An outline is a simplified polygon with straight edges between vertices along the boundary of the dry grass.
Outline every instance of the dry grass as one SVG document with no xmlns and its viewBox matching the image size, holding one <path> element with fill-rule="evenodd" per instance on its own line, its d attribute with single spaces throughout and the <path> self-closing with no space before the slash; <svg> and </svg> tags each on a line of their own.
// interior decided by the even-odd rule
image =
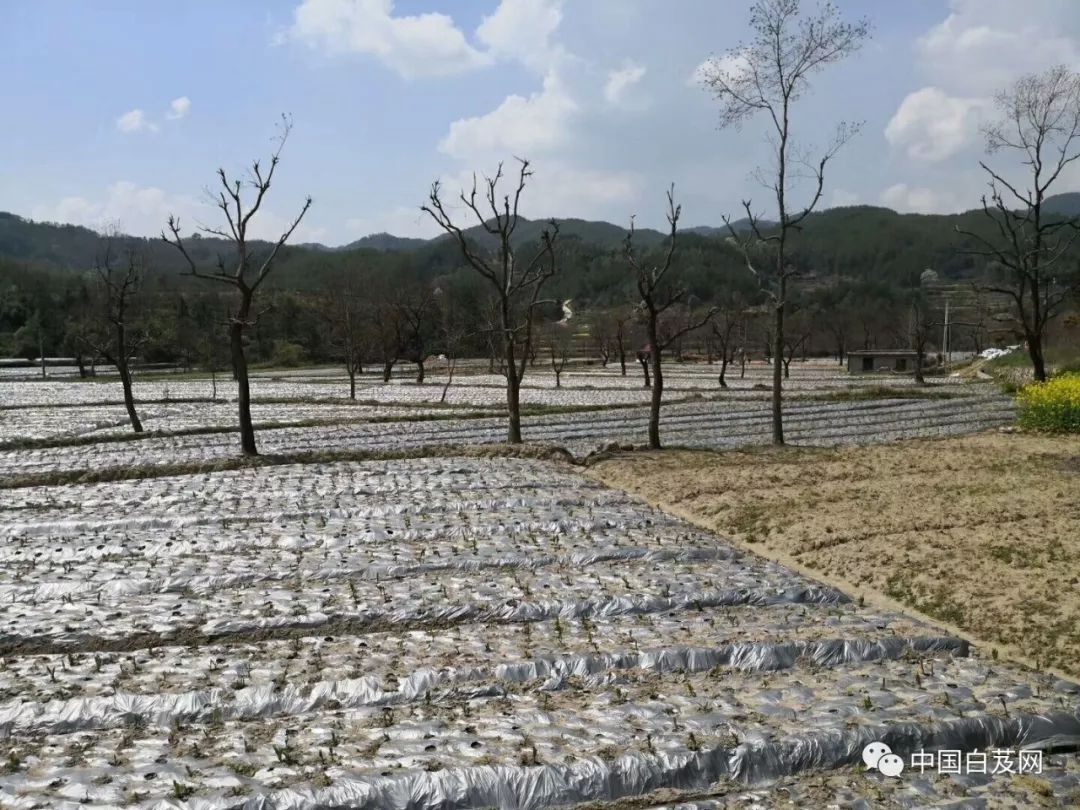
<svg viewBox="0 0 1080 810">
<path fill-rule="evenodd" d="M 987 433 L 953 439 L 908 441 L 888 445 L 827 450 L 789 449 L 723 453 L 686 451 L 619 456 L 595 465 L 588 474 L 610 484 L 638 493 L 652 503 L 727 536 L 759 554 L 792 565 L 865 599 L 912 609 L 958 629 L 997 652 L 1077 677 L 1080 669 L 1080 437 L 1043 437 L 1023 434 Z"/>
</svg>

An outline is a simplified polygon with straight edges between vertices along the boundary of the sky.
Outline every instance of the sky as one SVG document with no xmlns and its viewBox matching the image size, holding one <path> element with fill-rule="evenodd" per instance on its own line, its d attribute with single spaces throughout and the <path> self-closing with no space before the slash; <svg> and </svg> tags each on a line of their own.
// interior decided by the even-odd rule
<svg viewBox="0 0 1080 810">
<path fill-rule="evenodd" d="M 723 215 L 741 216 L 742 199 L 767 216 L 771 208 L 754 167 L 770 165 L 765 119 L 751 119 L 739 129 L 719 129 L 718 107 L 696 73 L 705 59 L 722 57 L 748 38 L 749 0 L 200 0 L 168 4 L 135 0 L 6 0 L 0 3 L 0 72 L 8 77 L 0 103 L 0 209 L 29 218 L 156 236 L 172 212 L 188 233 L 199 223 L 222 227 L 206 197 L 219 167 L 239 176 L 254 158 L 268 159 L 282 113 L 294 124 L 274 184 L 252 228 L 262 237 L 275 237 L 311 194 L 315 202 L 293 239 L 340 245 L 374 232 L 431 237 L 438 229 L 419 209 L 435 179 L 451 192 L 517 157 L 529 157 L 535 172 L 523 197 L 522 214 L 530 218 L 573 217 L 663 226 L 665 189 L 674 182 L 686 225 L 721 225 Z M 1061 63 L 1080 70 L 1080 0 L 837 0 L 843 18 L 869 17 L 874 35 L 857 54 L 818 73 L 793 113 L 795 137 L 808 151 L 827 143 L 838 121 L 862 121 L 862 129 L 829 166 L 822 206 L 869 204 L 922 214 L 975 208 L 986 184 L 977 162 L 985 158 L 980 126 L 994 118 L 993 94 L 1026 73 Z M 1080 190 L 1076 171 L 1057 190 Z"/>
</svg>

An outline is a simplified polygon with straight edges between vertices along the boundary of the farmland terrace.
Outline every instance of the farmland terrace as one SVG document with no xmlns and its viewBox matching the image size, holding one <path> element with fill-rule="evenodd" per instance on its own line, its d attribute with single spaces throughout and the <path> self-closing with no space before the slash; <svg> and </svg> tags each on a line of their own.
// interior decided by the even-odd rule
<svg viewBox="0 0 1080 810">
<path fill-rule="evenodd" d="M 147 435 L 133 440 L 116 382 L 0 381 L 0 483 L 15 477 L 167 465 L 209 465 L 236 455 L 235 404 L 229 401 L 231 387 L 219 380 L 216 399 L 208 379 L 180 379 L 137 382 L 136 393 Z M 261 452 L 282 456 L 319 452 L 385 453 L 500 443 L 505 437 L 502 378 L 485 374 L 457 375 L 443 400 L 444 381 L 434 374 L 424 386 L 398 379 L 387 384 L 364 377 L 354 403 L 347 398 L 347 383 L 338 376 L 314 371 L 258 377 L 252 385 Z M 1005 424 L 1013 420 L 1014 406 L 993 384 L 938 377 L 928 388 L 916 388 L 909 377 L 871 375 L 850 377 L 832 365 L 794 364 L 787 385 L 787 436 L 792 444 L 826 446 L 967 433 Z M 635 373 L 622 378 L 616 370 L 591 370 L 564 373 L 561 387 L 555 388 L 553 374 L 535 370 L 526 376 L 522 394 L 525 441 L 559 446 L 579 457 L 607 444 L 641 444 L 646 434 L 649 392 Z M 771 439 L 768 397 L 769 367 L 755 365 L 740 379 L 737 368 L 728 375 L 729 389 L 719 389 L 715 367 L 675 366 L 665 376 L 665 403 L 662 433 L 666 445 L 720 449 L 767 443 Z"/>
<path fill-rule="evenodd" d="M 1080 738 L 1080 687 L 1055 676 L 982 656 L 969 641 L 916 618 L 850 596 L 584 476 L 571 460 L 607 443 L 640 444 L 645 430 L 647 392 L 638 377 L 593 369 L 525 377 L 526 440 L 567 448 L 553 461 L 467 453 L 503 440 L 500 378 L 480 373 L 457 376 L 442 402 L 443 382 L 364 382 L 354 404 L 336 371 L 270 372 L 254 380 L 260 447 L 273 464 L 223 468 L 237 453 L 229 385 L 186 377 L 143 379 L 135 388 L 150 436 L 130 440 L 115 382 L 4 380 L 0 388 L 0 734 L 8 754 L 0 786 L 2 807 L 373 808 L 533 807 L 590 803 L 630 806 L 926 807 L 956 800 L 1015 807 L 1080 796 L 1077 758 L 1061 755 Z M 795 364 L 788 389 L 788 435 L 795 444 L 831 446 L 966 433 L 1011 422 L 1013 404 L 988 384 L 943 377 L 924 389 L 901 377 L 850 378 L 828 365 Z M 662 430 L 668 445 L 730 449 L 768 442 L 767 367 L 753 367 L 719 391 L 715 369 L 686 365 L 670 369 Z M 865 771 L 860 752 L 877 740 L 907 759 L 916 750 L 1028 749 L 1044 754 L 1041 774 L 886 775 Z M 333 450 L 385 457 L 316 460 Z M 125 480 L 93 480 L 111 469 Z"/>
<path fill-rule="evenodd" d="M 825 795 L 848 806 L 925 806 L 957 796 L 1007 798 L 1020 806 L 1050 794 L 1065 796 L 1080 784 L 1074 761 L 1051 752 L 1080 733 L 1080 692 L 1073 684 L 980 657 L 966 641 L 902 615 L 876 610 L 578 475 L 571 466 L 516 459 L 432 458 L 268 467 L 90 485 L 9 489 L 0 496 L 5 515 L 0 573 L 0 733 L 11 751 L 0 798 L 4 807 L 160 806 L 286 808 L 543 806 L 650 796 L 645 804 L 694 799 L 704 807 L 782 797 L 796 806 L 817 806 Z M 1044 770 L 1038 778 L 916 775 L 900 780 L 862 771 L 860 752 L 870 741 L 883 741 L 905 757 L 918 748 L 1045 748 Z"/>
</svg>

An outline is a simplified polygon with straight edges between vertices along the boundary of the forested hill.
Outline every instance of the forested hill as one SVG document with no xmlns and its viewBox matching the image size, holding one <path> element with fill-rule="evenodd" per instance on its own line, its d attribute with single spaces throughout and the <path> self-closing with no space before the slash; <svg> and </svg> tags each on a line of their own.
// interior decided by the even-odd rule
<svg viewBox="0 0 1080 810">
<path fill-rule="evenodd" d="M 831 209 L 809 216 L 794 241 L 799 263 L 816 277 L 844 277 L 904 285 L 929 266 L 946 278 L 967 278 L 978 266 L 962 249 L 964 242 L 956 228 L 983 229 L 988 223 L 978 210 L 956 215 L 899 214 L 887 208 L 857 206 Z M 382 234 L 374 234 L 341 247 L 299 245 L 288 248 L 275 281 L 277 287 L 310 287 L 321 268 L 342 268 L 350 265 L 407 267 L 420 276 L 437 276 L 461 265 L 451 238 L 443 236 L 427 240 Z M 89 270 L 102 249 L 101 237 L 94 231 L 79 226 L 35 222 L 0 211 L 0 262 L 23 269 L 59 272 Z M 606 222 L 566 219 L 559 222 L 567 270 L 575 276 L 590 275 L 579 263 L 606 264 L 625 238 L 625 226 Z M 728 230 L 720 224 L 685 228 L 683 243 L 692 253 L 691 263 L 708 263 L 724 275 L 742 263 L 727 241 Z M 181 272 L 180 256 L 160 239 L 121 238 L 122 244 L 138 246 L 148 253 L 150 268 L 167 277 Z M 211 265 L 219 254 L 228 254 L 228 246 L 216 238 L 189 238 L 189 246 L 196 260 Z M 1047 199 L 1046 208 L 1057 215 L 1080 215 L 1080 193 L 1066 193 Z M 520 246 L 538 241 L 546 221 L 521 219 L 515 237 Z M 639 247 L 658 247 L 665 238 L 659 230 L 642 228 L 635 233 Z M 583 290 L 575 282 L 567 292 L 603 297 L 604 281 L 596 277 Z M 482 247 L 492 238 L 479 226 L 466 233 Z"/>
</svg>

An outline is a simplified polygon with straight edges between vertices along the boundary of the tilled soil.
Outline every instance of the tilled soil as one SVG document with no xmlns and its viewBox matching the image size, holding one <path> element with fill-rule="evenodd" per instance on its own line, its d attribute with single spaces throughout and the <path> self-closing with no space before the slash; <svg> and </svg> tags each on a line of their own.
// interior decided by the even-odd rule
<svg viewBox="0 0 1080 810">
<path fill-rule="evenodd" d="M 646 500 L 772 559 L 798 567 L 859 597 L 900 605 L 956 627 L 985 644 L 986 655 L 1006 654 L 1074 676 L 1080 675 L 1080 587 L 1080 437 L 1050 437 L 994 431 L 970 436 L 854 448 L 626 454 L 593 466 L 592 477 L 643 496 Z"/>
</svg>

